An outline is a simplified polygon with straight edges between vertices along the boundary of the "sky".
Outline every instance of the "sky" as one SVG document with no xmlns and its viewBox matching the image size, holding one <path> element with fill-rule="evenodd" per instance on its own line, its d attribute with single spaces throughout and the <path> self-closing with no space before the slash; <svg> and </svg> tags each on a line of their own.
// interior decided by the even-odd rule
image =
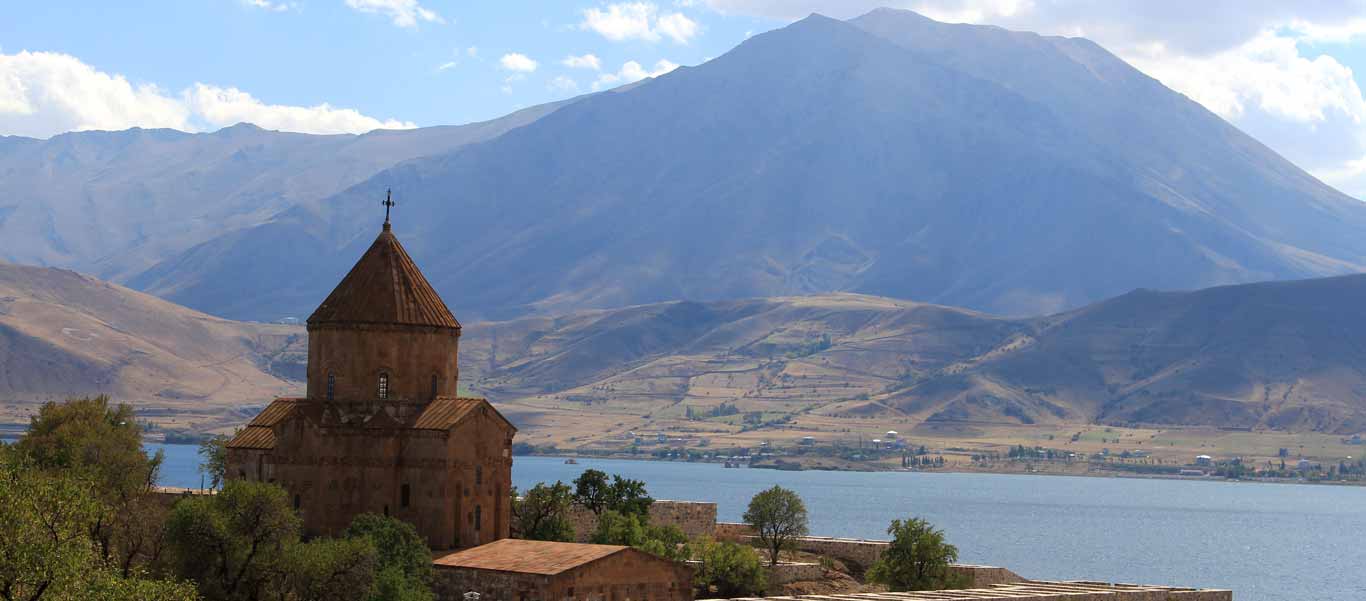
<svg viewBox="0 0 1366 601">
<path fill-rule="evenodd" d="M 624 84 L 719 56 L 747 38 L 816 12 L 838 18 L 851 18 L 879 6 L 911 9 L 941 21 L 987 24 L 1048 34 L 1087 37 L 1176 90 L 1196 100 L 1320 178 L 1359 198 L 1366 198 L 1366 107 L 1357 73 L 1366 74 L 1366 1 L 1152 0 L 672 0 L 614 2 L 610 0 L 181 0 L 120 2 L 47 0 L 6 3 L 0 13 L 0 134 L 43 138 L 72 130 L 168 127 L 189 131 L 210 131 L 244 121 L 272 129 L 318 133 L 358 133 L 375 129 L 457 124 L 494 118 L 524 107 Z"/>
</svg>

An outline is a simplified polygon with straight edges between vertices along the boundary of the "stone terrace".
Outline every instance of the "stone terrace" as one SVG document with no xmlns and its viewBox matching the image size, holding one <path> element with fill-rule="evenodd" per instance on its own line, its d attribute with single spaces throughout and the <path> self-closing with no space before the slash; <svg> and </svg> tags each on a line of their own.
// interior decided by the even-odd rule
<svg viewBox="0 0 1366 601">
<path fill-rule="evenodd" d="M 1028 581 L 1018 583 L 994 585 L 986 588 L 935 591 L 866 593 L 834 595 L 812 595 L 733 599 L 729 601 L 817 601 L 975 601 L 998 600 L 1059 601 L 1232 601 L 1232 592 L 1226 590 L 1196 589 L 1080 581 L 1057 582 L 1041 581 Z"/>
</svg>

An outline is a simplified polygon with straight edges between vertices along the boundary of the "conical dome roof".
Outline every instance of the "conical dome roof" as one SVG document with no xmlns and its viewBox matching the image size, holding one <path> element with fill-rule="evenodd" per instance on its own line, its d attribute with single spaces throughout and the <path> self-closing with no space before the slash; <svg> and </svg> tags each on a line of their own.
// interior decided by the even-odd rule
<svg viewBox="0 0 1366 601">
<path fill-rule="evenodd" d="M 371 324 L 427 326 L 459 329 L 460 325 L 393 234 L 387 222 L 382 232 L 346 276 L 307 320 L 309 326 L 322 325 Z"/>
</svg>

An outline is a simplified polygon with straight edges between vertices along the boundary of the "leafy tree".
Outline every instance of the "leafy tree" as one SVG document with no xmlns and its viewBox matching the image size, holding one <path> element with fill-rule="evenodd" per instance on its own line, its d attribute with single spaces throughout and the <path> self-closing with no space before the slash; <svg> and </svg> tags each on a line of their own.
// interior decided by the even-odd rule
<svg viewBox="0 0 1366 601">
<path fill-rule="evenodd" d="M 165 514 L 163 508 L 148 497 L 158 477 L 163 458 L 161 452 L 148 456 L 142 445 L 143 427 L 137 423 L 132 408 L 125 404 L 111 405 L 109 396 L 100 396 L 45 403 L 31 420 L 29 431 L 14 445 L 16 450 L 28 457 L 37 469 L 81 474 L 89 479 L 97 507 L 86 526 L 103 562 L 118 569 L 124 577 L 130 576 L 139 563 L 151 563 L 159 557 L 162 545 L 161 526 Z"/>
<path fill-rule="evenodd" d="M 367 598 L 371 601 L 430 601 L 433 597 L 430 587 L 432 578 L 431 555 L 427 545 L 411 524 L 395 518 L 368 513 L 356 516 L 344 535 L 349 539 L 368 541 L 378 553 L 374 579 Z"/>
<path fill-rule="evenodd" d="M 0 448 L 0 535 L 0 598 L 6 601 L 81 600 L 110 601 L 125 600 L 187 601 L 198 598 L 193 587 L 182 583 L 146 579 L 136 571 L 126 578 L 102 563 L 89 531 L 89 524 L 103 511 L 88 475 L 69 471 L 38 470 L 18 452 L 9 448 Z"/>
<path fill-rule="evenodd" d="M 644 484 L 641 480 L 625 479 L 618 475 L 614 475 L 610 491 L 608 508 L 623 514 L 632 514 L 644 517 L 648 515 L 649 508 L 653 503 L 653 499 L 648 494 Z"/>
<path fill-rule="evenodd" d="M 574 480 L 574 489 L 573 502 L 591 511 L 597 516 L 601 516 L 608 506 L 611 493 L 611 488 L 607 474 L 599 470 L 587 469 L 579 477 Z"/>
<path fill-rule="evenodd" d="M 513 491 L 512 518 L 513 530 L 520 539 L 571 542 L 575 540 L 575 531 L 567 516 L 574 499 L 573 492 L 568 485 L 558 481 L 551 485 L 539 482 L 519 498 Z"/>
<path fill-rule="evenodd" d="M 574 492 L 573 499 L 575 503 L 588 509 L 598 516 L 609 510 L 621 513 L 628 513 L 645 516 L 654 500 L 649 497 L 642 481 L 622 478 L 618 475 L 612 476 L 610 482 L 607 474 L 599 470 L 587 469 L 574 482 Z"/>
<path fill-rule="evenodd" d="M 636 514 L 624 514 L 609 510 L 600 515 L 597 529 L 591 539 L 591 543 L 630 546 L 676 562 L 688 559 L 687 538 L 676 525 L 656 526 L 646 523 L 644 518 Z"/>
<path fill-rule="evenodd" d="M 227 444 L 232 438 L 225 435 L 215 435 L 200 441 L 198 452 L 201 458 L 199 471 L 210 479 L 210 489 L 218 489 L 226 479 L 227 461 Z"/>
<path fill-rule="evenodd" d="M 965 584 L 962 578 L 952 572 L 948 566 L 957 561 L 958 553 L 956 547 L 946 542 L 944 533 L 918 517 L 905 520 L 893 520 L 886 532 L 893 537 L 889 547 L 867 572 L 868 581 L 887 585 L 891 591 L 912 591 L 960 588 Z"/>
<path fill-rule="evenodd" d="M 696 558 L 699 562 L 694 575 L 694 587 L 698 598 L 738 598 L 762 595 L 766 587 L 765 574 L 760 556 L 752 548 L 729 542 L 718 542 L 708 539 L 700 542 Z"/>
<path fill-rule="evenodd" d="M 286 492 L 280 487 L 264 483 L 234 480 L 227 483 L 218 495 L 190 497 L 179 501 L 172 510 L 167 526 L 167 537 L 177 575 L 199 583 L 201 595 L 214 600 L 256 600 L 275 588 L 288 547 L 299 539 L 300 521 L 290 507 Z"/>
<path fill-rule="evenodd" d="M 291 545 L 274 568 L 276 579 L 267 587 L 282 600 L 299 601 L 363 601 L 370 598 L 378 552 L 369 538 L 332 539 L 324 538 Z"/>
<path fill-rule="evenodd" d="M 807 511 L 801 498 L 793 491 L 776 485 L 755 495 L 743 516 L 743 521 L 754 531 L 769 555 L 771 565 L 776 565 L 781 551 L 791 547 L 795 539 L 808 533 Z"/>
</svg>

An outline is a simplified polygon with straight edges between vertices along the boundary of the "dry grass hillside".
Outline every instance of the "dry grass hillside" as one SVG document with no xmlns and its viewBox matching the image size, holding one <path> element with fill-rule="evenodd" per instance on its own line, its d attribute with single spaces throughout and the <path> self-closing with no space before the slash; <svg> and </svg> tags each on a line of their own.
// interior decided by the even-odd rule
<svg viewBox="0 0 1366 601">
<path fill-rule="evenodd" d="M 38 403 L 73 395 L 107 393 L 136 405 L 141 415 L 171 429 L 196 429 L 217 424 L 248 407 L 261 405 L 277 395 L 298 390 L 306 345 L 302 327 L 236 322 L 208 316 L 162 300 L 70 271 L 0 263 L 0 401 L 0 422 L 25 423 Z"/>
<path fill-rule="evenodd" d="M 1366 319 L 1366 275 L 1315 280 L 1235 286 L 1191 292 L 1136 292 L 1068 313 L 1037 319 L 1005 319 L 953 308 L 849 294 L 703 303 L 679 302 L 468 326 L 462 344 L 463 379 L 518 417 L 530 442 L 612 445 L 639 431 L 693 432 L 698 437 L 735 437 L 748 430 L 762 437 L 857 431 L 873 422 L 926 432 L 963 433 L 996 426 L 1100 423 L 1135 426 L 1191 426 L 1345 433 L 1366 430 Z"/>
</svg>

